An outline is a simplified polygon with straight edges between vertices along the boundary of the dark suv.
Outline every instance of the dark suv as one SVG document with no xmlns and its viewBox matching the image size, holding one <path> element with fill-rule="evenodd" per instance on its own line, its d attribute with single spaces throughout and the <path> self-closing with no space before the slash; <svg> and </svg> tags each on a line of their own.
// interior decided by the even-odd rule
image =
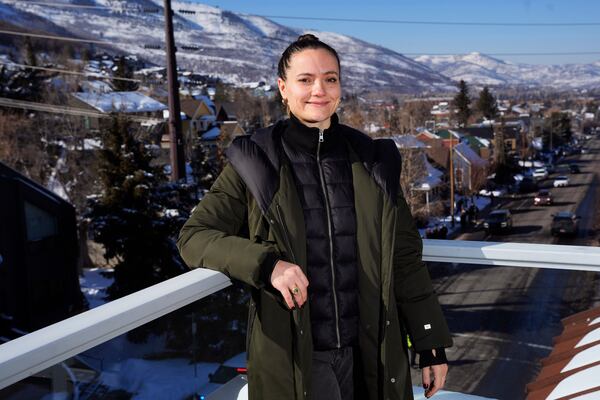
<svg viewBox="0 0 600 400">
<path fill-rule="evenodd" d="M 499 209 L 491 212 L 485 219 L 483 224 L 486 232 L 491 233 L 509 233 L 512 229 L 512 215 L 509 210 L 505 209 Z"/>
<path fill-rule="evenodd" d="M 554 236 L 568 235 L 572 236 L 576 236 L 578 232 L 579 227 L 579 223 L 580 217 L 568 211 L 563 211 L 553 215 L 553 220 L 551 226 L 551 234 Z"/>
<path fill-rule="evenodd" d="M 534 205 L 551 205 L 553 201 L 551 193 L 547 190 L 540 190 L 537 194 L 534 199 Z"/>
</svg>

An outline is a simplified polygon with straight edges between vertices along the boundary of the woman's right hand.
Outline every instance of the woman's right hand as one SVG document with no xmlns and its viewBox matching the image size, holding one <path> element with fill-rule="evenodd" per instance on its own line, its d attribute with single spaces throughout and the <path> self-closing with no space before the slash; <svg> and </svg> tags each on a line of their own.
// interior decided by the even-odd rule
<svg viewBox="0 0 600 400">
<path fill-rule="evenodd" d="M 281 260 L 278 260 L 271 275 L 271 285 L 281 293 L 289 309 L 292 309 L 296 306 L 300 307 L 307 301 L 307 294 L 308 280 L 300 267 L 295 264 Z"/>
</svg>

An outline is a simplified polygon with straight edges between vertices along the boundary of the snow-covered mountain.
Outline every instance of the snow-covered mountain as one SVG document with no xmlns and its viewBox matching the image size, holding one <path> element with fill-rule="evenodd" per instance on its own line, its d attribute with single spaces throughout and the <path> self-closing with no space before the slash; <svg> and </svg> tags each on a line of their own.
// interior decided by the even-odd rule
<svg viewBox="0 0 600 400">
<path fill-rule="evenodd" d="M 262 80 L 268 83 L 275 83 L 277 61 L 284 48 L 301 34 L 308 31 L 290 28 L 261 17 L 235 13 L 202 4 L 174 1 L 172 7 L 174 11 L 175 40 L 179 50 L 177 56 L 179 65 L 201 74 L 218 76 L 225 81 L 239 83 Z M 74 36 L 110 42 L 113 48 L 126 53 L 134 54 L 158 65 L 165 65 L 165 54 L 163 50 L 149 49 L 146 45 L 158 45 L 164 47 L 164 29 L 162 0 L 130 0 L 126 1 L 108 0 L 54 0 L 65 3 L 65 7 L 51 7 L 22 1 L 0 0 L 0 18 L 11 22 L 17 27 L 24 29 L 39 29 L 56 34 L 48 27 L 53 26 Z M 345 85 L 354 89 L 392 89 L 399 92 L 435 92 L 455 90 L 452 81 L 424 65 L 391 50 L 362 41 L 352 37 L 329 32 L 309 31 L 338 50 L 342 61 L 342 75 Z M 107 6 L 111 9 L 66 7 L 70 4 Z M 139 12 L 145 8 L 158 8 L 160 13 L 149 13 Z M 40 20 L 48 23 L 42 27 Z M 30 21 L 38 21 L 32 25 Z"/>
<path fill-rule="evenodd" d="M 463 80 L 474 85 L 512 85 L 543 86 L 561 89 L 600 87 L 600 61 L 588 64 L 542 65 L 520 64 L 507 62 L 475 52 L 466 55 L 434 56 L 423 55 L 415 58 L 415 60 L 428 66 L 455 81 Z"/>
</svg>

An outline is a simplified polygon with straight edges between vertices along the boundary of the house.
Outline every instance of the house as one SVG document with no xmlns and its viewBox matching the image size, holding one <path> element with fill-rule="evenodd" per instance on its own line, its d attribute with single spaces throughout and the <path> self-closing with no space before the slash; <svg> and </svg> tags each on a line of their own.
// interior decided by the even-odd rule
<svg viewBox="0 0 600 400">
<path fill-rule="evenodd" d="M 134 118 L 142 118 L 159 121 L 163 120 L 163 112 L 169 108 L 162 103 L 154 99 L 139 92 L 113 92 L 105 93 L 83 92 L 71 93 L 69 104 L 70 106 L 79 108 L 84 110 L 88 110 L 92 113 L 110 115 L 114 113 L 123 113 Z M 109 126 L 110 120 L 101 116 L 85 116 L 85 127 L 90 130 L 100 130 Z"/>
<path fill-rule="evenodd" d="M 450 145 L 456 145 L 460 140 L 462 136 L 459 131 L 451 130 L 441 130 L 436 132 L 436 134 L 442 141 L 444 147 L 449 148 L 452 146 Z"/>
<path fill-rule="evenodd" d="M 233 102 L 225 102 L 217 104 L 217 114 L 216 119 L 218 122 L 229 121 L 237 121 L 240 114 L 238 104 Z"/>
<path fill-rule="evenodd" d="M 491 143 L 489 140 L 475 136 L 465 135 L 461 138 L 461 142 L 467 143 L 472 150 L 480 157 L 484 160 L 489 160 L 492 154 L 491 149 Z"/>
<path fill-rule="evenodd" d="M 197 97 L 184 98 L 180 100 L 181 127 L 184 143 L 191 143 L 213 127 L 216 122 L 216 109 L 214 103 L 206 96 L 195 96 Z M 170 138 L 168 130 L 162 130 L 161 148 L 166 149 L 170 149 Z M 167 111 L 164 118 L 168 118 L 168 113 Z"/>
<path fill-rule="evenodd" d="M 424 201 L 421 200 L 422 204 L 424 202 L 427 212 L 430 212 L 430 203 L 439 200 L 444 186 L 444 172 L 434 167 L 428 159 L 425 153 L 423 153 L 423 162 L 425 166 L 425 172 L 421 178 L 414 182 L 411 188 L 413 192 L 421 193 L 425 197 Z"/>
<path fill-rule="evenodd" d="M 477 155 L 465 141 L 454 146 L 452 153 L 453 166 L 456 189 L 466 194 L 476 191 L 485 180 L 489 163 Z"/>
<path fill-rule="evenodd" d="M 180 100 L 180 107 L 183 118 L 182 119 L 182 132 L 188 132 L 192 136 L 198 136 L 198 134 L 207 130 L 216 122 L 216 109 L 214 103 L 207 96 L 198 96 L 194 98 L 188 98 Z"/>
<path fill-rule="evenodd" d="M 425 149 L 429 145 L 419 140 L 415 135 L 407 134 L 405 135 L 394 135 L 388 138 L 394 141 L 398 149 Z"/>
<path fill-rule="evenodd" d="M 80 312 L 84 307 L 84 299 L 80 289 L 77 266 L 78 250 L 76 213 L 72 205 L 54 193 L 0 162 L 0 243 L 0 318 L 2 325 L 28 332 L 44 327 Z"/>
<path fill-rule="evenodd" d="M 441 138 L 431 131 L 427 129 L 417 129 L 418 133 L 415 136 L 417 139 L 425 143 L 432 140 L 440 139 Z"/>
<path fill-rule="evenodd" d="M 450 122 L 451 110 L 448 101 L 443 101 L 433 106 L 430 112 L 435 122 L 435 127 L 441 127 L 446 128 L 450 126 Z"/>
<path fill-rule="evenodd" d="M 237 121 L 223 121 L 220 125 L 221 132 L 220 139 L 220 144 L 223 149 L 226 149 L 231 143 L 235 137 L 245 135 L 246 133 Z"/>
<path fill-rule="evenodd" d="M 567 317 L 561 320 L 562 328 L 562 333 L 553 339 L 553 347 L 549 355 L 541 361 L 540 370 L 535 380 L 527 385 L 527 400 L 559 399 L 600 399 L 600 385 L 597 378 L 600 374 L 600 307 L 595 307 Z"/>
</svg>

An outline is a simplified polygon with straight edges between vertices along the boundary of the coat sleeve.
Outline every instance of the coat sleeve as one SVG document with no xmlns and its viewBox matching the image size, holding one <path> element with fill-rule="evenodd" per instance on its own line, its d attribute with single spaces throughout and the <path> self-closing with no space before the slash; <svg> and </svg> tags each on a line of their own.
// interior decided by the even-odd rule
<svg viewBox="0 0 600 400">
<path fill-rule="evenodd" d="M 246 219 L 247 211 L 247 205 L 245 185 L 242 180 L 232 167 L 228 164 L 208 192 L 194 209 L 190 217 L 181 229 L 177 243 L 178 248 L 183 259 L 190 268 L 207 268 L 219 271 L 234 279 L 242 281 L 256 288 L 262 288 L 266 285 L 264 275 L 260 270 L 271 269 L 278 258 L 277 248 L 272 244 L 252 240 L 238 235 Z"/>
<path fill-rule="evenodd" d="M 420 351 L 452 346 L 452 339 L 436 295 L 434 291 L 426 265 L 422 260 L 422 241 L 409 208 L 401 192 L 398 197 L 398 209 L 396 223 L 394 258 L 394 284 L 395 296 L 401 318 L 404 323 L 416 351 Z"/>
</svg>

